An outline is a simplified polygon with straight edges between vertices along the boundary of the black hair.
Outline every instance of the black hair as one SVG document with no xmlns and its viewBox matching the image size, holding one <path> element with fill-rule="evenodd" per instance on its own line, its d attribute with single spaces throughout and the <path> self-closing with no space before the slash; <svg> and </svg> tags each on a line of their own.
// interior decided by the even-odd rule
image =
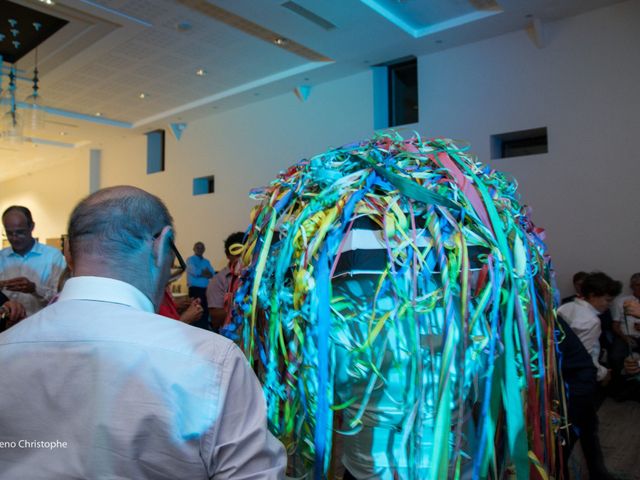
<svg viewBox="0 0 640 480">
<path fill-rule="evenodd" d="M 588 273 L 583 271 L 580 271 L 574 274 L 572 280 L 574 284 L 582 282 L 589 274 Z"/>
<path fill-rule="evenodd" d="M 581 290 L 582 296 L 586 299 L 594 297 L 609 295 L 614 297 L 620 294 L 622 290 L 622 283 L 613 279 L 607 275 L 601 272 L 590 272 L 585 278 L 582 284 Z"/>
<path fill-rule="evenodd" d="M 30 227 L 34 225 L 32 215 L 30 211 L 27 207 L 16 205 L 11 205 L 13 206 L 9 206 L 3 213 L 2 216 L 3 220 L 5 216 L 9 213 L 13 211 L 16 211 L 22 213 L 26 218 L 28 222 L 28 226 Z"/>
<path fill-rule="evenodd" d="M 228 257 L 230 254 L 230 250 L 229 252 L 230 247 L 234 244 L 244 244 L 245 233 L 240 231 L 231 234 L 225 239 L 224 244 L 225 253 Z"/>
</svg>

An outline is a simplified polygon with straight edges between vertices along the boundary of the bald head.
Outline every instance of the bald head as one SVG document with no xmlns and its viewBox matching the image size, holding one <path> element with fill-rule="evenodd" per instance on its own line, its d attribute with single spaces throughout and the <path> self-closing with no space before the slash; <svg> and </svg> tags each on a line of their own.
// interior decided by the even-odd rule
<svg viewBox="0 0 640 480">
<path fill-rule="evenodd" d="M 157 197 L 141 189 L 130 186 L 117 186 L 103 189 L 89 196 L 79 203 L 71 214 L 68 233 L 71 256 L 76 260 L 86 254 L 99 254 L 111 258 L 118 259 L 136 251 L 143 241 L 159 233 L 164 226 L 173 226 L 173 221 L 164 203 Z"/>
<path fill-rule="evenodd" d="M 88 275 L 105 276 L 118 279 L 134 285 L 150 296 L 155 295 L 155 282 L 157 278 L 153 278 L 152 257 L 157 253 L 153 249 L 154 238 L 160 234 L 165 227 L 172 227 L 173 221 L 164 203 L 157 197 L 141 189 L 130 186 L 117 186 L 103 189 L 88 196 L 77 205 L 71 214 L 68 230 L 69 251 L 73 265 L 74 275 Z"/>
</svg>

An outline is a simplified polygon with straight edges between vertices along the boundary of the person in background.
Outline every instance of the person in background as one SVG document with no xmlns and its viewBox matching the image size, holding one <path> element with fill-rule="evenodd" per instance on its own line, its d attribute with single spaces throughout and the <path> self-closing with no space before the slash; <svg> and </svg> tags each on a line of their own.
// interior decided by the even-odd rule
<svg viewBox="0 0 640 480">
<path fill-rule="evenodd" d="M 20 303 L 10 299 L 0 292 L 0 333 L 14 325 L 25 317 L 26 313 L 24 308 Z"/>
<path fill-rule="evenodd" d="M 620 367 L 624 358 L 631 352 L 640 352 L 640 319 L 625 311 L 633 308 L 636 303 L 640 302 L 640 273 L 635 273 L 631 276 L 629 285 L 632 293 L 631 295 L 620 296 L 614 303 L 612 315 L 613 317 L 613 330 L 616 335 L 614 342 L 614 367 Z"/>
<path fill-rule="evenodd" d="M 614 338 L 611 353 L 611 364 L 614 374 L 613 397 L 617 400 L 621 401 L 629 399 L 640 399 L 640 385 L 635 377 L 640 371 L 638 363 L 640 359 L 640 317 L 640 277 L 640 273 L 634 273 L 630 278 L 629 286 L 632 294 L 618 297 L 615 301 L 612 309 Z"/>
<path fill-rule="evenodd" d="M 238 277 L 236 270 L 237 262 L 242 251 L 245 234 L 239 231 L 228 236 L 224 243 L 225 254 L 228 260 L 227 266 L 215 275 L 208 284 L 206 292 L 210 321 L 213 331 L 218 332 L 221 327 L 225 324 L 230 313 L 231 300 L 231 293 L 233 290 L 234 282 Z"/>
<path fill-rule="evenodd" d="M 162 200 L 131 185 L 101 189 L 81 201 L 72 212 L 69 224 L 69 259 L 73 277 L 67 280 L 57 301 L 0 335 L 0 420 L 2 442 L 34 442 L 34 448 L 5 448 L 0 455 L 0 478 L 13 479 L 95 478 L 160 479 L 283 479 L 286 462 L 284 447 L 268 432 L 265 399 L 258 381 L 238 347 L 229 340 L 210 332 L 195 328 L 157 314 L 176 253 L 173 220 Z M 36 448 L 37 441 L 53 444 L 53 448 Z"/>
<path fill-rule="evenodd" d="M 611 353 L 615 336 L 613 328 L 613 323 L 611 309 L 609 307 L 598 315 L 600 319 L 601 327 L 601 333 L 599 338 L 600 346 L 602 354 L 600 359 L 605 365 L 609 366 L 611 362 Z M 582 284 L 584 280 L 589 274 L 583 271 L 580 271 L 575 273 L 572 279 L 575 293 L 568 297 L 562 299 L 562 305 L 573 301 L 577 298 L 582 298 Z"/>
<path fill-rule="evenodd" d="M 193 249 L 194 254 L 186 259 L 187 271 L 187 276 L 188 294 L 191 299 L 199 299 L 199 304 L 203 310 L 203 314 L 192 325 L 206 329 L 210 329 L 209 323 L 206 291 L 209 281 L 215 274 L 215 270 L 212 266 L 209 260 L 203 257 L 205 250 L 205 244 L 199 241 L 194 244 Z"/>
<path fill-rule="evenodd" d="M 64 258 L 61 252 L 54 248 L 37 242 L 32 235 L 35 225 L 30 210 L 23 206 L 14 206 L 7 207 L 2 216 L 2 221 L 10 246 L 0 251 L 0 288 L 7 297 L 20 303 L 24 306 L 27 316 L 35 313 L 46 306 L 56 294 L 58 281 L 66 265 Z"/>
<path fill-rule="evenodd" d="M 193 299 L 189 299 L 189 302 L 183 310 L 177 305 L 168 287 L 165 291 L 158 313 L 166 317 L 181 321 L 188 324 L 192 325 L 202 317 L 203 309 L 198 298 Z M 181 309 L 183 313 L 179 313 Z"/>
<path fill-rule="evenodd" d="M 606 386 L 611 379 L 611 371 L 599 363 L 600 345 L 601 321 L 598 315 L 609 308 L 613 300 L 620 292 L 622 287 L 621 283 L 600 272 L 587 274 L 581 285 L 581 297 L 563 305 L 558 308 L 558 327 L 562 334 L 558 336 L 562 359 L 561 364 L 563 377 L 568 386 L 568 413 L 571 426 L 570 450 L 577 436 L 579 436 L 587 465 L 589 477 L 605 480 L 614 478 L 608 471 L 605 465 L 599 441 L 597 408 L 598 404 L 597 385 Z"/>
<path fill-rule="evenodd" d="M 581 298 L 581 287 L 584 280 L 588 275 L 587 272 L 579 271 L 574 274 L 572 280 L 575 294 L 569 296 L 562 299 L 562 304 L 568 303 L 572 301 L 576 298 Z"/>
</svg>

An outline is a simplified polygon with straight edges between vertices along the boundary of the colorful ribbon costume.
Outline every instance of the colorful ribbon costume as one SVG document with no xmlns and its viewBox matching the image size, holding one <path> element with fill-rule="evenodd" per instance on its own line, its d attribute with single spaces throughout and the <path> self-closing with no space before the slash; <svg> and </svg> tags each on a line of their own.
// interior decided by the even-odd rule
<svg viewBox="0 0 640 480">
<path fill-rule="evenodd" d="M 398 468 L 391 478 L 503 478 L 511 472 L 519 479 L 551 477 L 558 462 L 557 433 L 560 399 L 553 338 L 554 306 L 550 267 L 543 242 L 518 200 L 515 183 L 474 159 L 449 139 L 404 139 L 392 132 L 298 162 L 268 186 L 252 193 L 262 203 L 254 208 L 243 255 L 245 269 L 235 296 L 234 315 L 224 333 L 236 339 L 254 365 L 265 390 L 271 431 L 283 442 L 295 463 L 313 471 L 315 479 L 330 477 L 334 435 L 355 436 L 388 422 L 387 449 L 372 442 L 373 454 L 385 467 Z"/>
</svg>

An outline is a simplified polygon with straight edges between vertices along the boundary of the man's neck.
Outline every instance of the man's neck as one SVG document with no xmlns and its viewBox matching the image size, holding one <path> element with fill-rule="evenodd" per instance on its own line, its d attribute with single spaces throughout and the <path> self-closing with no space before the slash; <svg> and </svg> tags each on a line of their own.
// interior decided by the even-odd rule
<svg viewBox="0 0 640 480">
<path fill-rule="evenodd" d="M 13 249 L 14 253 L 24 257 L 24 256 L 32 250 L 35 244 L 35 239 L 33 239 L 32 238 L 31 243 L 28 247 L 28 248 L 18 251 L 18 250 Z"/>
</svg>

